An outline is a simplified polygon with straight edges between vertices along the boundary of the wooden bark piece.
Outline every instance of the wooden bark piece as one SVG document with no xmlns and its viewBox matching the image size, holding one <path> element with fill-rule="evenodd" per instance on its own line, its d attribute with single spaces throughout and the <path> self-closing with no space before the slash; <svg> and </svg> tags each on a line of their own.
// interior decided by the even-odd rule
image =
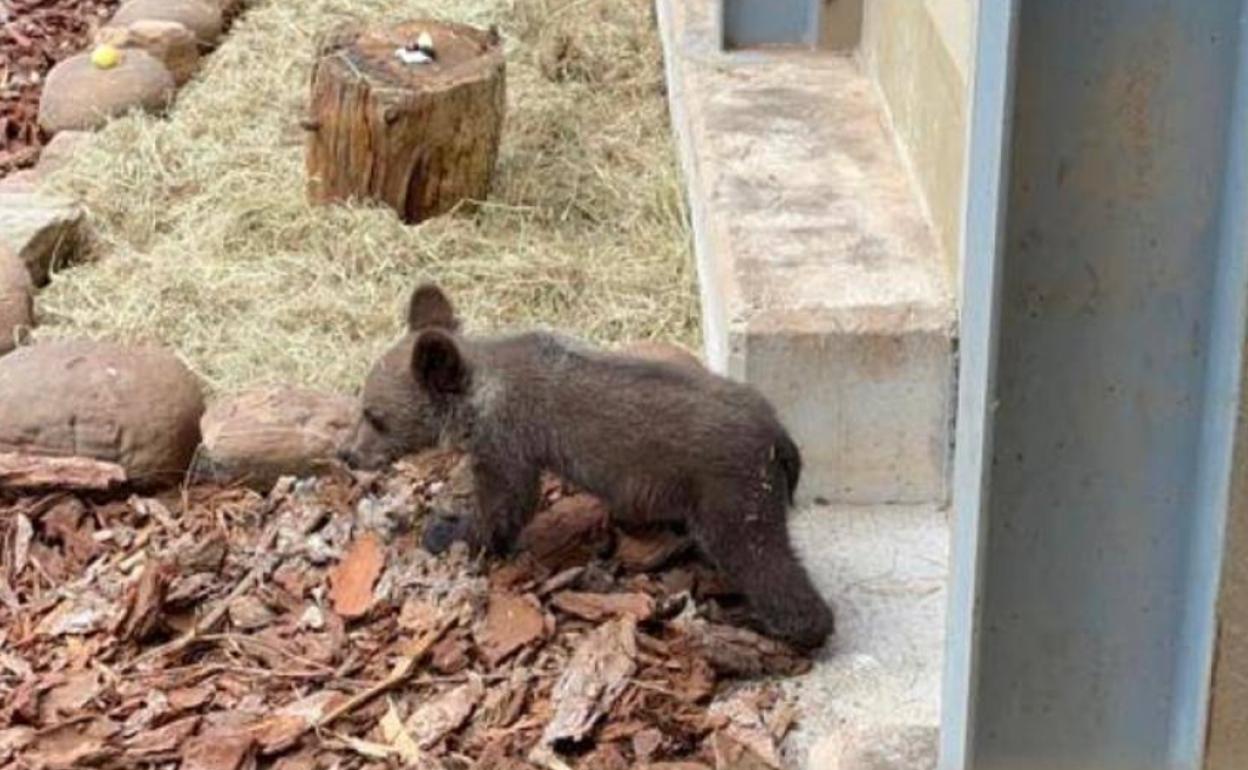
<svg viewBox="0 0 1248 770">
<path fill-rule="evenodd" d="M 576 649 L 551 693 L 554 712 L 543 733 L 542 744 L 553 745 L 562 741 L 581 741 L 591 732 L 594 726 L 611 708 L 631 679 L 636 669 L 636 620 L 629 614 L 620 619 L 608 622 L 586 635 Z"/>
<path fill-rule="evenodd" d="M 56 488 L 103 491 L 125 483 L 127 478 L 124 468 L 115 464 L 84 457 L 56 457 L 4 452 L 0 454 L 0 488 L 26 489 L 41 488 Z"/>
<path fill-rule="evenodd" d="M 505 106 L 504 56 L 497 34 L 463 25 L 430 21 L 414 21 L 383 29 L 343 29 L 323 39 L 312 76 L 308 146 L 306 160 L 310 198 L 317 203 L 355 199 L 382 201 L 394 209 L 405 222 L 415 223 L 447 211 L 463 200 L 485 198 L 497 157 Z M 433 40 L 434 61 L 422 64 L 406 64 L 395 51 L 416 44 L 423 32 Z"/>
</svg>

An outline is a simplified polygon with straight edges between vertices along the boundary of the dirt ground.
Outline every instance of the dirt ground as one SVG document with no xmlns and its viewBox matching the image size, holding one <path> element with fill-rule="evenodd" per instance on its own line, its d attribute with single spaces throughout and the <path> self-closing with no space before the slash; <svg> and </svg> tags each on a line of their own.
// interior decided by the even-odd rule
<svg viewBox="0 0 1248 770">
<path fill-rule="evenodd" d="M 249 6 L 185 89 L 168 117 L 134 116 L 115 121 L 50 186 L 83 199 L 96 234 L 88 265 L 62 272 L 36 300 L 44 335 L 87 335 L 159 341 L 176 349 L 216 391 L 275 381 L 354 391 L 373 356 L 397 334 L 405 296 L 418 281 L 437 280 L 460 305 L 471 331 L 534 325 L 556 326 L 603 343 L 655 337 L 697 346 L 698 310 L 686 218 L 666 111 L 661 52 L 649 2 L 642 0 L 475 0 L 413 3 L 402 0 L 262 0 Z M 489 200 L 418 227 L 404 227 L 388 211 L 365 207 L 313 208 L 306 202 L 302 127 L 316 37 L 353 19 L 375 23 L 424 15 L 500 27 L 507 55 L 508 112 L 495 184 Z"/>
</svg>

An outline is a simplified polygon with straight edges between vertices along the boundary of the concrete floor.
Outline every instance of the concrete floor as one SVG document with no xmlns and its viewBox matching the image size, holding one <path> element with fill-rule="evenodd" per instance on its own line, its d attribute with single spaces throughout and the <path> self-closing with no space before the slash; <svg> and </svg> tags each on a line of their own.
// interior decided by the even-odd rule
<svg viewBox="0 0 1248 770">
<path fill-rule="evenodd" d="M 837 614 L 837 633 L 810 673 L 793 684 L 803 713 L 802 723 L 789 742 L 787 750 L 792 767 L 804 770 L 922 770 L 934 766 L 939 713 L 942 653 L 945 633 L 945 585 L 948 564 L 949 532 L 945 510 L 934 506 L 815 507 L 795 512 L 791 521 L 792 538 L 821 591 L 833 604 Z"/>
</svg>

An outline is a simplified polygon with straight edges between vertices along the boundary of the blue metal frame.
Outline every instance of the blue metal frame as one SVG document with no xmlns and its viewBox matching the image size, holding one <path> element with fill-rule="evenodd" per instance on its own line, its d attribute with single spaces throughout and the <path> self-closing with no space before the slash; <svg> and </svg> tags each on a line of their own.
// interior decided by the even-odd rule
<svg viewBox="0 0 1248 770">
<path fill-rule="evenodd" d="M 955 532 L 941 766 L 944 770 L 981 769 L 1195 770 L 1201 766 L 1245 322 L 1248 148 L 1246 0 L 981 0 L 974 71 L 965 238 L 958 441 L 955 469 Z"/>
</svg>

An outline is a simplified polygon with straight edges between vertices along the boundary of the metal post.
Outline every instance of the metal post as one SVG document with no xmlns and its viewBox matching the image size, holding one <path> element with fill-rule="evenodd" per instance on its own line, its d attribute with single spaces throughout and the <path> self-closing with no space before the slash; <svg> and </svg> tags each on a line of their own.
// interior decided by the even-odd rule
<svg viewBox="0 0 1248 770">
<path fill-rule="evenodd" d="M 1246 0 L 980 0 L 966 219 L 954 548 L 941 762 L 942 770 L 1194 770 L 1201 768 L 1245 324 L 1248 148 L 1248 45 L 1244 38 Z"/>
</svg>

